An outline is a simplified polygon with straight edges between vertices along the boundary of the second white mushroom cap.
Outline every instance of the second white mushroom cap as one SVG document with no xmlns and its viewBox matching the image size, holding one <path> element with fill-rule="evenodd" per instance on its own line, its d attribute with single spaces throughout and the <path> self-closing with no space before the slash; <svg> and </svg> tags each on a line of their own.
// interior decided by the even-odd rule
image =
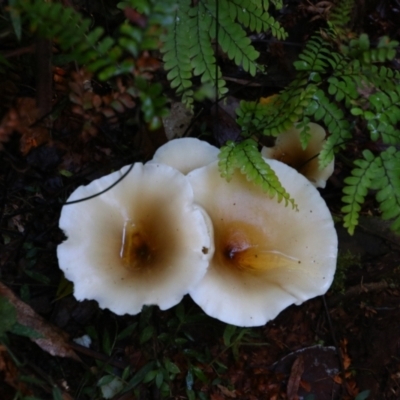
<svg viewBox="0 0 400 400">
<path fill-rule="evenodd" d="M 283 309 L 292 304 L 298 304 L 326 292 L 333 281 L 336 264 L 338 242 L 331 215 L 324 201 L 314 186 L 295 170 L 280 162 L 273 160 L 266 160 L 274 170 L 283 186 L 288 190 L 298 205 L 299 211 L 295 211 L 265 194 L 259 187 L 248 181 L 244 175 L 237 171 L 229 183 L 220 176 L 217 162 L 193 171 L 188 176 L 195 193 L 195 201 L 203 207 L 211 218 L 214 228 L 215 252 L 205 277 L 190 293 L 195 302 L 209 315 L 227 323 L 240 326 L 259 326 L 276 317 Z"/>
<path fill-rule="evenodd" d="M 217 160 L 220 151 L 217 147 L 213 146 L 206 142 L 195 138 L 180 138 L 176 139 L 173 139 L 162 146 L 156 151 L 152 160 L 147 163 L 160 163 L 172 166 L 184 174 L 186 174 L 195 169 L 206 165 Z"/>
</svg>

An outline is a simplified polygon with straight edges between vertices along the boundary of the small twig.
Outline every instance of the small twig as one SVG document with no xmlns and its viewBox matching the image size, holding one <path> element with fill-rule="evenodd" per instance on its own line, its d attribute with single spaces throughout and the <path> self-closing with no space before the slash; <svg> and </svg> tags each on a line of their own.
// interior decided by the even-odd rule
<svg viewBox="0 0 400 400">
<path fill-rule="evenodd" d="M 358 296 L 363 293 L 368 292 L 374 292 L 383 290 L 388 288 L 389 284 L 385 281 L 380 282 L 364 283 L 348 288 L 345 293 L 341 293 L 334 295 L 328 299 L 328 306 L 332 307 L 336 306 L 339 302 L 349 298 Z"/>
<path fill-rule="evenodd" d="M 2 184 L 3 190 L 3 194 L 1 198 L 0 209 L 0 224 L 1 224 L 3 220 L 4 212 L 6 206 L 8 193 L 8 181 L 10 174 L 10 169 L 7 169 L 7 172 L 5 173 L 4 180 Z"/>
<path fill-rule="evenodd" d="M 397 247 L 400 247 L 400 243 L 382 234 L 375 232 L 361 224 L 357 225 L 366 232 L 372 236 L 374 236 L 383 240 L 386 242 L 389 242 Z"/>
<path fill-rule="evenodd" d="M 250 81 L 245 79 L 234 78 L 234 77 L 223 76 L 222 78 L 227 81 L 230 81 L 238 84 L 247 86 L 252 87 L 262 87 L 265 85 L 260 83 Z"/>
<path fill-rule="evenodd" d="M 52 76 L 51 62 L 52 56 L 52 42 L 47 39 L 38 38 L 36 42 L 36 101 L 39 112 L 39 119 L 48 114 L 52 108 L 52 85 L 53 81 Z"/>
<path fill-rule="evenodd" d="M 27 54 L 31 54 L 35 52 L 36 46 L 37 45 L 33 44 L 32 45 L 17 49 L 8 51 L 5 51 L 1 53 L 2 56 L 7 59 L 20 56 L 20 55 Z"/>
<path fill-rule="evenodd" d="M 215 65 L 215 92 L 216 98 L 215 109 L 216 113 L 215 118 L 215 136 L 218 136 L 219 128 L 218 118 L 219 110 L 219 96 L 218 89 L 219 91 L 218 78 L 218 73 L 219 71 L 218 66 L 218 62 L 216 62 Z M 219 33 L 219 0 L 217 0 L 216 3 L 216 29 L 215 36 L 217 45 L 215 50 L 216 54 L 216 60 L 218 57 Z"/>
<path fill-rule="evenodd" d="M 124 369 L 129 365 L 127 362 L 115 360 L 110 357 L 103 354 L 80 345 L 74 342 L 70 342 L 69 344 L 72 349 L 80 353 L 104 362 L 115 367 L 123 370 Z"/>
<path fill-rule="evenodd" d="M 325 312 L 330 330 L 332 340 L 336 349 L 336 351 L 338 358 L 342 376 L 343 380 L 343 383 L 342 388 L 346 391 L 347 391 L 345 379 L 345 369 L 343 361 L 341 352 L 334 330 L 328 307 L 326 300 L 325 295 L 321 296 Z"/>
</svg>

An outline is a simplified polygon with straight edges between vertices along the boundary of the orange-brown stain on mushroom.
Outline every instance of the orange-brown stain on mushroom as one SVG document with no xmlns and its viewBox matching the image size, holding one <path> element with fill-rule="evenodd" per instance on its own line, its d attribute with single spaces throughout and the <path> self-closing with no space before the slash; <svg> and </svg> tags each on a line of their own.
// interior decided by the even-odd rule
<svg viewBox="0 0 400 400">
<path fill-rule="evenodd" d="M 128 216 L 138 216 L 138 218 L 127 218 L 120 231 L 121 238 L 119 243 L 118 254 L 121 261 L 121 266 L 133 276 L 145 278 L 153 282 L 162 281 L 165 277 L 169 275 L 169 271 L 172 267 L 177 262 L 176 258 L 183 241 L 182 233 L 183 225 L 177 222 L 177 218 L 176 214 L 171 214 L 165 211 L 165 208 L 155 203 L 151 196 L 143 197 L 143 204 L 139 207 L 128 210 Z M 166 229 L 169 234 L 164 234 Z M 199 247 L 200 252 L 203 246 Z"/>
<path fill-rule="evenodd" d="M 129 220 L 125 222 L 122 235 L 122 241 L 120 253 L 120 256 L 125 267 L 131 270 L 140 270 L 151 264 L 152 260 L 154 257 L 154 248 L 151 247 L 149 238 L 147 234 L 135 224 Z"/>
<path fill-rule="evenodd" d="M 140 219 L 127 219 L 124 224 L 122 229 L 119 256 L 122 262 L 122 266 L 133 274 L 153 276 L 153 280 L 162 271 L 166 271 L 177 251 L 180 239 L 180 226 L 177 226 L 173 216 L 169 216 L 161 207 L 156 208 L 150 198 L 147 202 L 138 209 L 130 212 L 131 215 L 140 215 Z M 171 227 L 175 225 L 175 229 L 171 229 L 168 235 L 164 235 L 160 230 L 160 226 Z M 157 279 L 162 279 L 160 275 Z"/>
<path fill-rule="evenodd" d="M 299 267 L 300 260 L 296 258 L 274 249 L 269 245 L 268 240 L 265 233 L 255 226 L 242 221 L 236 221 L 224 224 L 215 228 L 216 251 L 214 255 L 214 265 L 222 268 L 226 268 L 233 272 L 240 274 L 247 274 L 256 275 L 263 274 L 269 270 L 279 268 L 285 268 L 294 269 Z"/>
</svg>

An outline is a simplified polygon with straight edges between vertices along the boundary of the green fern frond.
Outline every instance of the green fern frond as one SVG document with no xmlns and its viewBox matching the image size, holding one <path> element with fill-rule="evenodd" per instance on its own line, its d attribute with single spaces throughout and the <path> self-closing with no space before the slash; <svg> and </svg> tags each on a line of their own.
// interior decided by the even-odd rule
<svg viewBox="0 0 400 400">
<path fill-rule="evenodd" d="M 393 146 L 381 153 L 381 157 L 384 174 L 382 177 L 375 177 L 380 178 L 379 181 L 380 190 L 376 193 L 376 199 L 380 204 L 380 208 L 382 212 L 381 218 L 385 220 L 394 220 L 390 228 L 400 234 L 400 154 Z"/>
<path fill-rule="evenodd" d="M 32 32 L 36 32 L 42 37 L 50 39 L 56 38 L 62 50 L 68 50 L 79 44 L 86 33 L 90 25 L 90 20 L 83 19 L 80 14 L 74 11 L 72 7 L 66 8 L 59 3 L 48 3 L 35 0 L 31 1 L 17 1 L 14 5 L 15 11 L 20 13 L 24 21 L 28 23 Z M 73 30 L 76 35 L 69 35 Z"/>
<path fill-rule="evenodd" d="M 278 178 L 272 168 L 266 163 L 258 149 L 257 142 L 251 139 L 247 139 L 237 145 L 230 140 L 226 145 L 222 147 L 219 156 L 219 168 L 222 177 L 230 180 L 235 169 L 239 168 L 242 173 L 246 175 L 246 178 L 262 188 L 262 190 L 268 194 L 270 198 L 277 197 L 278 202 L 284 201 L 286 206 L 290 203 L 293 208 L 297 208 L 295 201 L 291 198 L 289 193 L 283 188 Z"/>
<path fill-rule="evenodd" d="M 369 38 L 367 34 L 361 34 L 359 37 L 351 40 L 348 46 L 341 46 L 342 53 L 352 58 L 358 59 L 362 64 L 367 65 L 374 63 L 381 63 L 393 60 L 396 55 L 396 49 L 399 44 L 397 41 L 391 41 L 387 36 L 381 37 L 376 48 L 371 48 Z"/>
<path fill-rule="evenodd" d="M 393 87 L 400 84 L 400 71 L 394 70 L 385 66 L 370 65 L 370 66 L 362 68 L 361 73 L 371 85 L 373 85 L 381 90 L 385 92 L 393 89 Z"/>
<path fill-rule="evenodd" d="M 276 20 L 264 9 L 268 2 L 260 0 L 253 0 L 244 6 L 240 0 L 221 0 L 217 3 L 213 0 L 203 0 L 194 5 L 190 0 L 178 0 L 176 12 L 173 25 L 162 39 L 164 43 L 161 49 L 171 85 L 182 97 L 185 104 L 191 108 L 193 101 L 193 93 L 192 80 L 193 76 L 200 76 L 203 84 L 216 83 L 220 97 L 227 92 L 226 84 L 222 77 L 220 69 L 216 67 L 216 59 L 212 42 L 217 36 L 216 28 L 218 25 L 218 43 L 229 58 L 253 76 L 261 69 L 255 61 L 259 56 L 245 30 L 247 28 L 255 32 L 271 30 L 273 35 L 281 39 L 286 38 L 286 33 Z M 218 22 L 217 19 L 217 4 L 218 6 Z"/>
<path fill-rule="evenodd" d="M 332 76 L 327 79 L 328 85 L 328 93 L 333 96 L 334 96 L 335 100 L 339 102 L 344 101 L 346 107 L 350 107 L 353 101 L 359 97 L 358 89 L 359 77 L 355 79 L 351 76 L 341 76 L 343 77 Z"/>
<path fill-rule="evenodd" d="M 311 115 L 316 122 L 322 120 L 330 135 L 326 141 L 319 155 L 319 163 L 321 169 L 325 167 L 334 159 L 334 151 L 344 147 L 346 141 L 352 137 L 350 131 L 350 125 L 345 117 L 343 112 L 336 104 L 331 102 L 325 95 L 323 91 L 319 89 L 314 93 L 313 100 L 305 111 L 305 114 L 311 117 Z"/>
<path fill-rule="evenodd" d="M 167 99 L 162 95 L 163 89 L 161 83 L 151 83 L 142 77 L 138 76 L 135 80 L 135 86 L 131 92 L 128 88 L 128 92 L 134 96 L 138 96 L 141 101 L 141 109 L 143 113 L 144 120 L 148 123 L 151 129 L 158 129 L 162 126 L 161 117 L 166 116 L 168 113 L 166 106 Z"/>
<path fill-rule="evenodd" d="M 363 68 L 359 60 L 354 60 L 343 56 L 332 72 L 332 76 L 341 78 L 346 77 L 350 78 L 357 83 L 359 87 L 361 84 L 361 78 L 363 75 Z"/>
<path fill-rule="evenodd" d="M 400 140 L 400 131 L 395 128 L 400 119 L 400 85 L 391 90 L 386 92 L 378 92 L 371 95 L 368 99 L 370 107 L 370 111 L 364 111 L 365 118 L 368 120 L 367 126 L 370 132 L 372 140 L 377 140 L 380 136 L 385 144 L 397 144 Z"/>
<path fill-rule="evenodd" d="M 295 82 L 295 85 L 290 85 L 277 96 L 272 103 L 270 107 L 275 107 L 275 113 L 270 117 L 268 122 L 265 126 L 263 132 L 264 135 L 271 135 L 276 136 L 288 129 L 296 122 L 303 117 L 305 110 L 309 105 L 313 98 L 317 87 L 309 83 L 307 86 L 303 87 Z"/>
<path fill-rule="evenodd" d="M 235 142 L 231 141 L 227 141 L 225 145 L 221 147 L 220 152 L 218 156 L 219 160 L 218 164 L 220 173 L 222 177 L 226 179 L 229 182 L 231 179 L 234 172 L 238 165 L 237 160 L 236 154 L 238 150 Z"/>
<path fill-rule="evenodd" d="M 350 177 L 346 178 L 343 200 L 344 224 L 352 235 L 357 224 L 361 206 L 369 189 L 379 190 L 377 198 L 381 205 L 383 219 L 395 219 L 392 228 L 400 233 L 400 152 L 394 150 L 400 146 L 400 72 L 379 64 L 392 60 L 398 43 L 385 37 L 380 39 L 376 47 L 371 46 L 368 36 L 364 34 L 351 40 L 348 29 L 354 4 L 352 0 L 339 0 L 330 17 L 330 25 L 333 29 L 310 39 L 294 65 L 298 73 L 296 79 L 266 104 L 259 104 L 255 102 L 242 102 L 237 112 L 238 117 L 237 121 L 242 128 L 242 136 L 247 137 L 264 135 L 275 136 L 295 124 L 300 131 L 301 142 L 304 149 L 309 138 L 307 128 L 310 121 L 322 122 L 327 131 L 327 138 L 319 155 L 319 167 L 324 168 L 332 161 L 336 152 L 345 148 L 352 139 L 352 124 L 356 123 L 355 117 L 368 129 L 371 139 L 382 143 L 396 146 L 377 156 L 366 150 L 363 154 L 364 158 L 355 162 L 355 167 Z M 248 160 L 239 153 L 234 156 L 237 167 L 249 165 Z M 335 50 L 333 43 L 341 44 L 339 51 Z"/>
<path fill-rule="evenodd" d="M 367 122 L 367 127 L 370 133 L 371 139 L 375 141 L 381 137 L 383 143 L 393 145 L 398 144 L 400 140 L 400 130 L 385 122 L 380 122 L 376 120 L 371 120 Z"/>
<path fill-rule="evenodd" d="M 377 120 L 389 123 L 393 125 L 397 124 L 400 120 L 400 86 L 394 86 L 393 89 L 386 92 L 377 92 L 372 94 L 368 99 L 372 111 L 376 116 Z"/>
<path fill-rule="evenodd" d="M 104 36 L 104 30 L 98 26 L 89 32 L 89 27 L 91 23 L 90 19 L 85 19 L 71 7 L 65 7 L 58 3 L 53 3 L 43 2 L 39 0 L 34 0 L 30 1 L 19 1 L 14 6 L 23 14 L 23 19 L 29 22 L 31 30 L 40 36 L 57 42 L 60 48 L 73 59 L 80 64 L 85 65 L 90 71 L 98 73 L 103 70 L 111 67 L 114 73 L 118 67 L 116 67 L 122 54 L 123 50 L 115 44 L 115 40 L 108 36 Z M 133 63 L 129 63 L 128 70 L 132 68 Z M 110 74 L 106 74 L 107 79 Z"/>
<path fill-rule="evenodd" d="M 260 104 L 242 101 L 240 107 L 237 111 L 238 116 L 237 123 L 241 126 L 244 137 L 259 132 L 265 135 L 269 135 L 276 136 L 293 126 L 294 123 L 302 119 L 305 110 L 309 105 L 317 88 L 311 84 L 307 85 L 307 80 L 298 79 L 294 81 L 285 89 L 272 99 L 269 104 Z"/>
<path fill-rule="evenodd" d="M 193 69 L 188 56 L 190 54 L 190 40 L 187 39 L 192 35 L 191 29 L 190 18 L 187 17 L 190 9 L 190 0 L 181 0 L 174 16 L 173 26 L 169 29 L 167 33 L 163 38 L 164 43 L 161 49 L 163 53 L 164 68 L 169 71 L 167 77 L 170 82 L 171 87 L 175 89 L 177 93 L 181 93 L 192 87 L 191 79 L 193 75 Z"/>
<path fill-rule="evenodd" d="M 255 76 L 258 67 L 255 61 L 259 57 L 259 52 L 255 50 L 245 30 L 238 23 L 232 23 L 229 12 L 229 2 L 226 0 L 221 0 L 219 3 L 219 9 L 218 22 L 216 19 L 216 10 L 217 2 L 208 0 L 205 5 L 213 18 L 213 21 L 209 32 L 212 39 L 216 39 L 216 27 L 218 24 L 218 42 L 222 49 L 232 61 L 234 61 L 236 65 L 241 65 L 244 70 L 254 76 Z"/>
<path fill-rule="evenodd" d="M 331 45 L 320 37 L 318 36 L 313 36 L 307 43 L 305 47 L 299 56 L 299 60 L 293 63 L 297 71 L 303 71 L 325 73 L 330 65 L 329 59 L 332 63 L 331 51 L 332 53 Z"/>
<path fill-rule="evenodd" d="M 29 23 L 31 30 L 40 36 L 55 41 L 64 53 L 63 56 L 85 66 L 87 70 L 96 73 L 101 80 L 107 80 L 114 76 L 131 72 L 135 64 L 134 58 L 138 57 L 141 51 L 154 49 L 158 48 L 159 37 L 162 31 L 170 22 L 169 15 L 172 11 L 172 0 L 166 0 L 162 9 L 150 0 L 144 0 L 141 4 L 144 15 L 148 18 L 149 26 L 145 28 L 134 26 L 128 22 L 121 24 L 114 38 L 104 34 L 104 30 L 99 27 L 89 29 L 92 21 L 83 17 L 71 7 L 64 7 L 61 3 L 51 2 L 44 2 L 40 0 L 17 0 L 14 4 L 15 10 L 23 15 L 23 20 Z M 133 0 L 126 0 L 124 4 L 131 7 L 135 5 Z"/>
<path fill-rule="evenodd" d="M 17 0 L 12 4 L 16 11 L 20 13 L 24 22 L 28 24 L 33 32 L 41 37 L 54 41 L 63 52 L 62 56 L 69 61 L 73 60 L 79 64 L 84 65 L 86 70 L 94 72 L 100 80 L 108 80 L 116 75 L 125 74 L 132 74 L 137 59 L 143 50 L 158 49 L 160 34 L 171 21 L 170 17 L 173 7 L 173 0 L 165 0 L 162 7 L 156 4 L 156 0 L 142 0 L 139 5 L 136 0 L 127 0 L 119 7 L 131 7 L 138 5 L 143 14 L 147 19 L 148 25 L 142 28 L 126 22 L 121 24 L 112 38 L 105 34 L 101 27 L 90 28 L 92 21 L 83 17 L 71 7 L 66 7 L 56 2 L 44 2 L 40 0 Z M 136 87 L 132 89 L 131 95 L 141 99 L 141 107 L 146 121 L 153 127 L 159 126 L 161 116 L 166 115 L 165 98 L 160 95 L 162 91 L 159 85 L 152 85 L 138 77 L 135 79 Z"/>
<path fill-rule="evenodd" d="M 272 5 L 273 3 L 276 9 L 281 9 L 283 6 L 283 0 L 269 0 L 263 0 L 264 6 L 265 8 L 269 7 L 269 2 L 270 1 L 271 1 Z M 268 3 L 268 6 L 265 5 L 267 5 Z"/>
<path fill-rule="evenodd" d="M 188 13 L 189 16 L 192 17 L 189 21 L 191 27 L 190 30 L 190 39 L 191 45 L 189 53 L 194 76 L 201 76 L 201 82 L 204 84 L 208 84 L 217 85 L 219 96 L 223 96 L 227 92 L 226 83 L 222 78 L 222 73 L 218 65 L 216 67 L 216 60 L 209 33 L 212 23 L 212 17 L 207 11 L 202 3 L 199 3 L 197 7 L 191 7 Z M 185 100 L 184 103 L 188 104 Z M 186 95 L 187 91 L 184 94 Z"/>
<path fill-rule="evenodd" d="M 379 91 L 372 94 L 360 106 L 351 108 L 351 113 L 356 116 L 362 116 L 368 122 L 367 126 L 372 140 L 376 141 L 380 136 L 386 144 L 397 144 L 400 138 L 400 131 L 394 127 L 400 120 L 400 86 L 395 86 L 392 90 L 388 90 L 386 93 Z"/>
<path fill-rule="evenodd" d="M 258 102 L 244 101 L 242 100 L 239 106 L 236 110 L 237 118 L 237 122 L 241 127 L 243 136 L 247 137 L 258 132 L 262 132 L 264 128 L 264 121 L 266 120 L 267 116 L 271 116 L 275 112 L 274 108 L 268 105 L 262 104 Z"/>
<path fill-rule="evenodd" d="M 345 214 L 343 219 L 344 221 L 344 227 L 348 229 L 349 234 L 353 234 L 355 228 L 358 224 L 359 215 L 361 210 L 361 205 L 364 201 L 368 191 L 372 186 L 371 182 L 377 175 L 378 170 L 381 165 L 381 160 L 378 156 L 376 159 L 368 149 L 363 152 L 364 159 L 359 159 L 354 162 L 357 168 L 353 169 L 349 177 L 345 178 L 344 182 L 346 186 L 342 189 L 345 195 L 342 199 L 342 201 L 347 204 L 340 210 Z"/>
<path fill-rule="evenodd" d="M 287 34 L 277 21 L 273 17 L 268 14 L 267 9 L 265 9 L 262 1 L 252 1 L 248 2 L 244 5 L 242 0 L 231 0 L 228 4 L 230 16 L 232 20 L 236 20 L 246 28 L 248 28 L 252 31 L 258 33 L 267 31 L 271 31 L 274 37 L 280 40 L 284 40 L 287 36 Z"/>
<path fill-rule="evenodd" d="M 345 38 L 347 33 L 351 28 L 352 12 L 355 4 L 353 0 L 341 0 L 336 2 L 336 4 L 330 11 L 328 18 L 328 25 L 332 30 L 336 36 Z"/>
<path fill-rule="evenodd" d="M 385 220 L 394 220 L 390 228 L 400 234 L 400 154 L 395 147 L 391 147 L 376 157 L 368 150 L 363 151 L 364 159 L 357 160 L 353 163 L 358 167 L 353 169 L 350 176 L 344 180 L 345 186 L 342 192 L 346 195 L 341 199 L 346 204 L 341 211 L 345 213 L 344 220 L 344 227 L 348 229 L 349 233 L 353 234 L 358 222 L 361 206 L 369 189 L 373 189 L 378 190 L 376 194 L 376 200 L 379 202 L 382 213 L 381 218 Z"/>
<path fill-rule="evenodd" d="M 303 151 L 307 148 L 309 141 L 311 138 L 311 133 L 310 120 L 308 117 L 304 117 L 304 118 L 294 126 L 301 131 L 299 132 L 300 136 L 300 141 Z"/>
</svg>

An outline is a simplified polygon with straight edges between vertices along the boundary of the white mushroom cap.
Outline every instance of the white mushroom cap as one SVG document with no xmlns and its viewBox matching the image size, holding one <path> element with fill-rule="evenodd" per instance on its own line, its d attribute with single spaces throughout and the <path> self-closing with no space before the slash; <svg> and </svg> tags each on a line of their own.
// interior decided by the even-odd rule
<svg viewBox="0 0 400 400">
<path fill-rule="evenodd" d="M 213 254 L 212 226 L 206 213 L 198 206 L 193 203 L 193 191 L 186 177 L 178 171 L 168 166 L 158 164 L 144 165 L 137 163 L 125 178 L 110 190 L 99 196 L 92 199 L 63 207 L 60 219 L 60 227 L 69 238 L 57 248 L 60 268 L 64 271 L 66 278 L 74 282 L 74 295 L 78 300 L 89 299 L 97 300 L 101 308 L 108 308 L 116 314 L 135 314 L 141 311 L 143 305 L 157 305 L 164 310 L 177 304 L 203 277 Z M 120 178 L 129 167 L 127 166 L 120 170 L 76 189 L 70 197 L 69 201 L 86 197 L 102 191 Z"/>
<path fill-rule="evenodd" d="M 208 165 L 208 164 L 217 160 L 220 151 L 217 147 L 213 146 L 206 142 L 195 138 L 180 138 L 169 141 L 156 151 L 152 160 L 147 163 L 162 163 L 174 167 L 184 174 L 186 174 L 195 169 Z"/>
<path fill-rule="evenodd" d="M 193 299 L 206 313 L 227 323 L 240 326 L 259 326 L 276 317 L 283 309 L 292 304 L 298 304 L 326 292 L 332 282 L 336 266 L 338 241 L 331 214 L 316 188 L 304 177 L 288 166 L 275 160 L 266 160 L 274 170 L 283 186 L 287 189 L 298 205 L 299 211 L 284 206 L 284 202 L 278 203 L 275 199 L 271 199 L 259 187 L 248 181 L 244 175 L 237 171 L 229 183 L 220 177 L 217 162 L 189 173 L 188 177 L 194 189 L 195 201 L 203 207 L 209 215 L 214 225 L 215 252 L 209 268 L 203 280 L 189 293 Z"/>
<path fill-rule="evenodd" d="M 300 140 L 300 130 L 294 127 L 278 135 L 276 139 L 275 146 L 271 148 L 267 147 L 263 147 L 262 151 L 262 155 L 267 158 L 281 161 L 294 168 L 308 179 L 314 186 L 324 188 L 327 180 L 332 174 L 334 170 L 334 159 L 324 169 L 319 169 L 318 156 L 325 142 L 326 132 L 320 125 L 314 123 L 310 123 L 310 139 L 307 148 L 303 150 Z"/>
</svg>

